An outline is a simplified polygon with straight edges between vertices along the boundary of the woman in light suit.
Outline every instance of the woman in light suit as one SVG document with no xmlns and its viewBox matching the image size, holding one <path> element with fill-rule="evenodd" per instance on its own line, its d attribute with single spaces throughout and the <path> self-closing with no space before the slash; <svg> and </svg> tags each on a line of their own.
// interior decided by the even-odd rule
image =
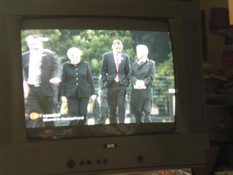
<svg viewBox="0 0 233 175">
<path fill-rule="evenodd" d="M 64 102 L 68 102 L 68 107 L 69 115 L 70 117 L 75 116 L 79 118 L 78 123 L 81 124 L 85 124 L 86 122 L 87 110 L 87 106 L 89 101 L 89 97 L 95 94 L 95 91 L 90 68 L 89 63 L 81 58 L 82 56 L 82 52 L 79 48 L 73 47 L 67 51 L 67 55 L 69 59 L 69 61 L 65 62 L 63 65 L 62 73 L 61 90 L 61 101 Z M 78 122 L 74 122 L 72 123 L 76 123 Z"/>
</svg>

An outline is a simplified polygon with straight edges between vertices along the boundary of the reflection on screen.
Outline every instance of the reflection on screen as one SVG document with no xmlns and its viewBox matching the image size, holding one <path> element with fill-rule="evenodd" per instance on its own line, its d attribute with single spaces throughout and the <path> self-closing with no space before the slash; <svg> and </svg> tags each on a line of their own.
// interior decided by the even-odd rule
<svg viewBox="0 0 233 175">
<path fill-rule="evenodd" d="M 175 86 L 173 58 L 170 32 L 152 31 L 111 30 L 97 30 L 87 29 L 83 30 L 67 29 L 42 29 L 40 30 L 21 30 L 21 40 L 22 60 L 23 80 L 22 84 L 24 88 L 25 106 L 25 116 L 27 128 L 54 127 L 73 125 L 106 125 L 110 124 L 109 115 L 109 110 L 107 101 L 103 102 L 104 98 L 101 86 L 101 78 L 100 74 L 102 65 L 102 57 L 104 53 L 112 50 L 112 41 L 118 39 L 122 41 L 123 45 L 123 52 L 129 56 L 130 65 L 137 59 L 136 48 L 137 44 L 143 44 L 147 46 L 149 50 L 148 58 L 152 60 L 156 63 L 156 70 L 151 90 L 151 109 L 150 113 L 151 123 L 167 123 L 175 121 Z M 64 65 L 70 60 L 67 56 L 67 50 L 72 47 L 77 47 L 81 49 L 82 53 L 82 59 L 86 61 L 90 67 L 91 78 L 94 86 L 94 90 L 95 94 L 91 96 L 82 105 L 76 106 L 78 111 L 85 107 L 87 111 L 87 116 L 70 114 L 67 100 L 62 99 L 63 95 L 62 88 L 62 82 L 60 81 L 64 75 Z M 125 115 L 124 124 L 132 124 L 136 122 L 134 114 L 132 114 L 130 105 L 132 85 L 130 83 L 126 90 L 125 101 L 121 101 L 125 106 Z M 29 37 L 29 35 L 40 36 L 38 39 L 43 45 L 38 44 L 35 40 Z M 101 120 L 101 115 L 107 115 L 106 120 Z M 40 50 L 41 51 L 29 51 L 29 48 Z M 70 72 L 67 73 L 66 81 L 70 81 L 68 75 Z M 72 93 L 73 89 L 71 88 L 66 94 Z"/>
</svg>

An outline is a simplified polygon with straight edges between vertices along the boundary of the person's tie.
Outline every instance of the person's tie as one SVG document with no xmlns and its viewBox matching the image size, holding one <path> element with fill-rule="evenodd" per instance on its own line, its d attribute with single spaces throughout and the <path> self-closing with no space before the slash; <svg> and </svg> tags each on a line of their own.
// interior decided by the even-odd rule
<svg viewBox="0 0 233 175">
<path fill-rule="evenodd" d="M 117 72 L 119 69 L 119 63 L 120 65 L 119 55 L 117 55 L 116 62 L 116 66 Z"/>
<path fill-rule="evenodd" d="M 117 55 L 116 60 L 116 67 L 117 73 L 119 71 L 120 61 L 120 57 L 121 56 Z M 115 81 L 118 82 L 119 82 L 119 78 L 118 73 L 115 78 Z"/>
</svg>

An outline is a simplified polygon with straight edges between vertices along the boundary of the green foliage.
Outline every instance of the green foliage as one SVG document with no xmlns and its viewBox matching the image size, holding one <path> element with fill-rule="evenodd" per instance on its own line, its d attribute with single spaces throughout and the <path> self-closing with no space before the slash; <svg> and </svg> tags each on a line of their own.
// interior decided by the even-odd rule
<svg viewBox="0 0 233 175">
<path fill-rule="evenodd" d="M 128 54 L 130 58 L 130 61 L 134 61 L 136 57 L 135 48 L 137 44 L 144 44 L 148 46 L 150 52 L 149 54 L 149 58 L 154 60 L 158 64 L 157 66 L 158 70 L 161 65 L 168 59 L 168 55 L 171 54 L 171 51 L 169 33 L 163 32 L 134 31 L 116 30 L 88 30 L 66 29 L 52 29 L 46 30 L 43 29 L 39 30 L 23 30 L 21 34 L 22 40 L 22 53 L 28 49 L 26 44 L 25 37 L 31 34 L 38 34 L 45 37 L 49 37 L 49 41 L 44 43 L 44 47 L 49 49 L 55 52 L 58 56 L 61 62 L 68 60 L 66 54 L 67 50 L 71 47 L 79 47 L 83 52 L 83 58 L 90 63 L 92 70 L 93 76 L 98 76 L 101 65 L 102 55 L 103 53 L 111 50 L 112 41 L 115 39 L 121 39 L 124 45 L 124 52 Z"/>
<path fill-rule="evenodd" d="M 160 64 L 159 65 L 157 69 L 157 74 L 158 76 L 162 76 L 169 77 L 174 75 L 174 70 L 173 57 L 170 55 L 172 54 L 170 54 L 168 59 L 162 63 Z"/>
<path fill-rule="evenodd" d="M 112 41 L 116 39 L 120 39 L 124 44 L 124 48 L 133 48 L 131 47 L 126 47 L 128 46 L 132 46 L 131 32 L 127 31 L 115 31 L 95 30 L 85 30 L 80 32 L 80 34 L 73 37 L 73 46 L 79 47 L 83 51 L 83 55 L 84 59 L 88 61 L 91 65 L 92 69 L 92 73 L 97 76 L 99 74 L 99 70 L 101 66 L 102 55 L 103 53 L 111 50 Z M 123 51 L 130 55 L 132 54 L 132 49 L 126 49 Z"/>
<path fill-rule="evenodd" d="M 169 89 L 174 89 L 175 87 L 174 76 L 174 72 L 173 59 L 171 54 L 168 56 L 170 56 L 168 60 L 167 60 L 163 63 L 159 64 L 158 69 L 157 67 L 157 72 L 154 83 L 154 92 L 153 90 L 154 97 L 154 101 L 157 106 L 159 106 L 160 109 L 168 110 L 169 102 Z"/>
<path fill-rule="evenodd" d="M 153 59 L 154 60 L 159 64 L 162 63 L 168 59 L 169 55 L 170 53 L 171 55 L 171 49 L 170 34 L 167 32 L 151 32 L 148 34 L 144 34 L 146 33 L 141 31 L 138 31 L 134 32 L 134 40 L 138 43 L 144 44 L 148 46 L 149 50 L 149 58 Z"/>
<path fill-rule="evenodd" d="M 50 30 L 46 29 L 47 30 L 39 29 L 41 30 L 37 29 L 39 30 L 23 30 L 21 33 L 21 41 L 22 45 L 21 49 L 23 53 L 24 52 L 29 49 L 28 48 L 26 44 L 25 38 L 29 35 L 36 34 L 49 38 L 49 41 L 44 44 L 46 48 L 50 49 L 56 52 L 56 50 L 54 46 L 52 46 L 57 44 L 55 43 L 58 43 L 60 38 L 62 35 L 62 33 L 57 29 Z"/>
</svg>

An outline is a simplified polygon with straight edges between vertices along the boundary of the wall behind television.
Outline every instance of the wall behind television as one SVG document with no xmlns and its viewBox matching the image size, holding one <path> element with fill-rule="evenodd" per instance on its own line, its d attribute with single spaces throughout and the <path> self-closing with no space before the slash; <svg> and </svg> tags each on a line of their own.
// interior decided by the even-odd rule
<svg viewBox="0 0 233 175">
<path fill-rule="evenodd" d="M 215 33 L 209 30 L 210 11 L 212 7 L 220 7 L 227 8 L 231 7 L 229 5 L 231 0 L 200 0 L 200 5 L 202 10 L 204 10 L 205 16 L 205 24 L 206 38 L 207 50 L 206 59 L 205 57 L 206 62 L 211 64 L 215 67 L 221 67 L 221 63 L 222 51 L 227 47 L 233 48 L 233 44 L 231 45 L 225 45 L 225 37 L 221 35 Z"/>
</svg>

